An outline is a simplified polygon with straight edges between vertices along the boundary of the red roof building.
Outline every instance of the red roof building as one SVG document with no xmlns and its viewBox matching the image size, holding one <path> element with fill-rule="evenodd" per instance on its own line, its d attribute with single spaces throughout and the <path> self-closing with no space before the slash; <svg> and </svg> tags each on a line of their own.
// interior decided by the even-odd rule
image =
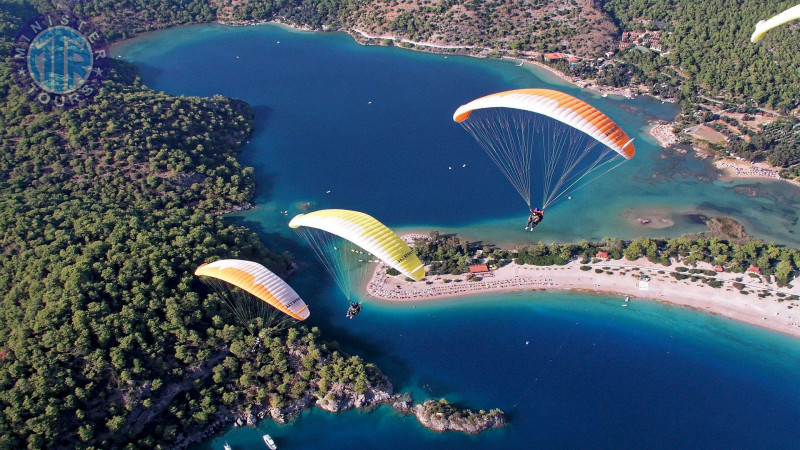
<svg viewBox="0 0 800 450">
<path fill-rule="evenodd" d="M 721 266 L 715 266 L 714 270 L 716 271 L 714 272 L 720 272 L 718 273 L 724 272 L 724 268 Z"/>
<path fill-rule="evenodd" d="M 597 252 L 596 257 L 597 258 L 602 259 L 606 259 L 606 260 L 610 258 L 609 253 L 604 251 L 600 251 L 602 252 Z"/>
<path fill-rule="evenodd" d="M 490 272 L 489 267 L 485 264 L 477 264 L 473 265 L 469 266 L 470 273 L 479 273 Z"/>
<path fill-rule="evenodd" d="M 757 266 L 752 265 L 746 270 L 749 272 L 755 273 L 757 274 L 761 274 L 761 271 L 759 267 Z"/>
</svg>

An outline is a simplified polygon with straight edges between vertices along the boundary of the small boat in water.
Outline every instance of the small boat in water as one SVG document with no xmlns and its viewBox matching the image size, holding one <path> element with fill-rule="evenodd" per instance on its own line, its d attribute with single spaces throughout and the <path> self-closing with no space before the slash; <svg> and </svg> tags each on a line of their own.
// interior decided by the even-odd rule
<svg viewBox="0 0 800 450">
<path fill-rule="evenodd" d="M 276 450 L 277 446 L 269 434 L 264 434 L 262 437 L 267 447 L 272 450 Z"/>
<path fill-rule="evenodd" d="M 228 442 L 226 441 L 224 444 L 224 450 L 232 450 L 232 448 Z"/>
</svg>

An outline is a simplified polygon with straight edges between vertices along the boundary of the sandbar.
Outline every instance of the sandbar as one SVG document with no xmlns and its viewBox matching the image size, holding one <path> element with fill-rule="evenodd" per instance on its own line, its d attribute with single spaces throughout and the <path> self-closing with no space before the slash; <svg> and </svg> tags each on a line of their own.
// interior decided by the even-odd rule
<svg viewBox="0 0 800 450">
<path fill-rule="evenodd" d="M 662 229 L 671 227 L 675 224 L 674 220 L 670 218 L 670 214 L 666 211 L 657 209 L 632 209 L 624 212 L 623 216 L 627 223 L 638 228 L 655 229 Z"/>
<path fill-rule="evenodd" d="M 647 299 L 664 302 L 726 317 L 794 336 L 800 337 L 800 301 L 787 299 L 791 295 L 800 295 L 800 287 L 780 287 L 761 276 L 752 277 L 748 274 L 725 272 L 706 277 L 721 282 L 723 286 L 715 288 L 699 280 L 693 281 L 689 278 L 678 280 L 673 276 L 680 264 L 674 262 L 669 266 L 657 265 L 644 258 L 635 261 L 621 260 L 610 260 L 584 264 L 574 260 L 565 265 L 547 266 L 520 265 L 512 263 L 487 273 L 475 275 L 480 281 L 470 281 L 467 274 L 431 276 L 419 282 L 406 282 L 404 276 L 388 276 L 385 265 L 377 268 L 367 287 L 369 294 L 376 299 L 394 302 L 416 302 L 497 292 L 544 290 L 570 290 L 620 296 L 620 306 L 627 304 L 623 297 L 630 297 L 632 302 Z M 714 271 L 714 266 L 699 261 L 696 268 Z M 733 286 L 740 278 L 742 286 Z M 758 296 L 764 293 L 769 294 L 765 299 Z M 588 266 L 589 270 L 582 270 L 581 266 Z M 786 297 L 777 297 L 778 292 Z"/>
</svg>

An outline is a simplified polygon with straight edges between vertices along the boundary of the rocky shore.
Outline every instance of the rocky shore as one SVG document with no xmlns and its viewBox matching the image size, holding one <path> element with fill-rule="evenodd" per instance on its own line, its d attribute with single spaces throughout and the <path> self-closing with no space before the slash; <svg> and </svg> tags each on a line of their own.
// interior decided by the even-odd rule
<svg viewBox="0 0 800 450">
<path fill-rule="evenodd" d="M 352 386 L 342 383 L 335 383 L 323 398 L 309 393 L 283 408 L 278 408 L 267 405 L 257 405 L 244 414 L 227 410 L 221 411 L 215 420 L 201 432 L 187 436 L 180 436 L 174 448 L 181 449 L 187 448 L 190 444 L 204 440 L 218 432 L 222 428 L 230 424 L 236 427 L 249 426 L 256 426 L 258 421 L 269 418 L 280 424 L 286 424 L 290 422 L 306 409 L 317 407 L 332 414 L 352 409 L 371 410 L 382 405 L 391 404 L 397 413 L 414 415 L 423 426 L 437 432 L 456 431 L 472 434 L 478 434 L 489 429 L 503 427 L 507 424 L 505 414 L 498 409 L 477 412 L 452 406 L 445 399 L 425 401 L 421 404 L 414 404 L 410 394 L 394 394 L 392 384 L 386 376 L 382 374 L 380 382 L 370 385 L 364 393 L 357 393 Z"/>
<path fill-rule="evenodd" d="M 476 412 L 469 409 L 456 408 L 444 399 L 437 400 L 427 400 L 421 404 L 413 405 L 410 395 L 406 394 L 400 398 L 394 403 L 393 408 L 400 413 L 414 415 L 424 427 L 438 432 L 455 431 L 473 434 L 478 434 L 490 429 L 504 427 L 507 423 L 505 415 L 500 409 L 493 409 L 487 412 L 482 410 Z"/>
<path fill-rule="evenodd" d="M 214 212 L 213 215 L 217 216 L 219 215 L 223 215 L 235 212 L 245 211 L 253 209 L 255 207 L 251 203 L 247 202 L 240 205 L 235 205 L 229 208 L 222 210 Z"/>
</svg>

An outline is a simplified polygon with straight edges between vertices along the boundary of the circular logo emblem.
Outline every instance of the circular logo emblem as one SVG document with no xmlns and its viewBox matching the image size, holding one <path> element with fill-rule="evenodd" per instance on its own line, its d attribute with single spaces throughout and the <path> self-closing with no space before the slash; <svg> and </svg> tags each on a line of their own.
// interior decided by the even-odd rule
<svg viewBox="0 0 800 450">
<path fill-rule="evenodd" d="M 41 14 L 30 21 L 18 32 L 12 51 L 11 63 L 15 80 L 28 97 L 45 107 L 66 109 L 83 104 L 98 92 L 101 83 L 108 74 L 109 60 L 108 46 L 103 36 L 92 23 L 70 11 L 52 11 Z"/>
</svg>

